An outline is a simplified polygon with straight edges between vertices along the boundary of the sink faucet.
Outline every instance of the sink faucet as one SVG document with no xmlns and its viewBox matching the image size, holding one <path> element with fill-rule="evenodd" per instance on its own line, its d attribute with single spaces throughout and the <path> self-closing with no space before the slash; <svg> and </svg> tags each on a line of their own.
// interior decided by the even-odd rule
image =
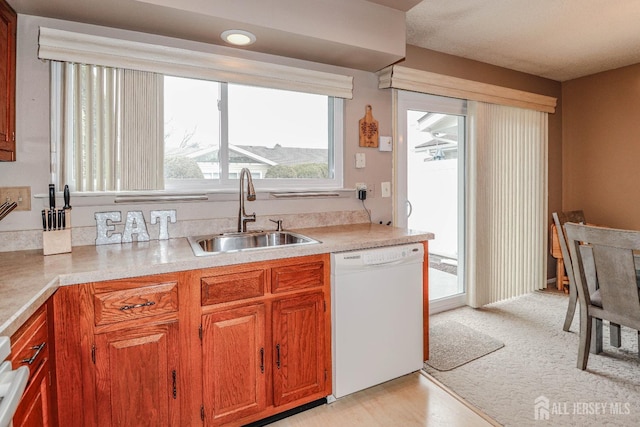
<svg viewBox="0 0 640 427">
<path fill-rule="evenodd" d="M 240 172 L 240 180 L 239 203 L 238 226 L 238 232 L 246 232 L 246 222 L 256 222 L 256 217 L 255 212 L 250 215 L 246 215 L 244 204 L 244 180 L 246 175 L 247 181 L 247 192 L 246 197 L 248 201 L 254 201 L 256 197 L 254 186 L 252 180 L 251 174 L 248 168 L 242 168 Z"/>
</svg>

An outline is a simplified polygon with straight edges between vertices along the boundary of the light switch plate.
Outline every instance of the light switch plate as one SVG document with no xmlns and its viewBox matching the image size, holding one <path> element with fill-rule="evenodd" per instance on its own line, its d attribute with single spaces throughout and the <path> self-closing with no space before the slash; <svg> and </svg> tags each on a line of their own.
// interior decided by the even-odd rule
<svg viewBox="0 0 640 427">
<path fill-rule="evenodd" d="M 388 136 L 380 136 L 379 139 L 379 151 L 383 151 L 390 152 L 392 151 L 392 137 Z"/>
<path fill-rule="evenodd" d="M 355 156 L 355 167 L 358 168 L 365 168 L 366 164 L 366 162 L 365 153 L 356 153 Z"/>
<path fill-rule="evenodd" d="M 381 197 L 385 198 L 387 197 L 391 197 L 391 183 L 389 182 L 382 182 L 381 185 Z"/>
</svg>

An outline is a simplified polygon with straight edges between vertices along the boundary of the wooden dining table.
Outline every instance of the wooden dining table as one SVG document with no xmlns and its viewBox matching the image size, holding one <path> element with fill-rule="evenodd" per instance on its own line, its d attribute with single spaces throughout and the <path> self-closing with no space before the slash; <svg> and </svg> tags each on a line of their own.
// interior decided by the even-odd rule
<svg viewBox="0 0 640 427">
<path fill-rule="evenodd" d="M 564 263 L 559 241 L 556 225 L 552 223 L 550 230 L 550 243 L 551 241 L 550 250 L 551 254 L 556 260 L 556 285 L 557 289 L 569 294 L 569 280 L 566 274 Z"/>
</svg>

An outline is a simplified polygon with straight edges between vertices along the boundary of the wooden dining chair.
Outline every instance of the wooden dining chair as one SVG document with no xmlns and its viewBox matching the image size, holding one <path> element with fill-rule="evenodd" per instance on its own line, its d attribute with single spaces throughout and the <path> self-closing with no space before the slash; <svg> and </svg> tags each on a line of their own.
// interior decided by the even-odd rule
<svg viewBox="0 0 640 427">
<path fill-rule="evenodd" d="M 634 251 L 640 251 L 640 232 L 576 224 L 567 222 L 564 227 L 569 251 L 573 263 L 575 283 L 578 289 L 578 297 L 580 305 L 580 342 L 578 354 L 577 367 L 584 370 L 587 365 L 592 336 L 593 319 L 598 319 L 625 326 L 640 331 L 640 297 L 636 274 Z"/>
<path fill-rule="evenodd" d="M 558 239 L 569 284 L 569 301 L 563 327 L 563 331 L 569 331 L 574 316 L 577 303 L 578 288 L 575 283 L 574 276 L 574 268 L 568 248 L 564 228 L 564 224 L 568 222 L 590 225 L 585 221 L 585 216 L 582 210 L 576 210 L 564 212 L 555 212 L 552 214 L 557 231 Z M 602 351 L 602 322 L 596 319 L 594 335 L 596 339 L 592 340 L 591 352 L 596 354 Z M 609 326 L 610 332 L 610 344 L 615 347 L 621 347 L 621 330 L 620 325 L 610 322 Z"/>
<path fill-rule="evenodd" d="M 552 215 L 556 228 L 563 261 L 569 283 L 569 302 L 563 327 L 563 331 L 569 331 L 574 316 L 577 303 L 577 290 L 573 274 L 573 267 L 564 232 L 564 224 L 568 222 L 577 223 L 586 223 L 583 210 L 576 210 L 565 212 L 554 212 Z"/>
</svg>

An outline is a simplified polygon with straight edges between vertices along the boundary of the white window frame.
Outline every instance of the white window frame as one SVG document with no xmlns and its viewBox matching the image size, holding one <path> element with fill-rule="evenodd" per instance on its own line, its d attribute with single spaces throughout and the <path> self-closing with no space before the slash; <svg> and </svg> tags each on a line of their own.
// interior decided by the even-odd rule
<svg viewBox="0 0 640 427">
<path fill-rule="evenodd" d="M 255 188 L 264 191 L 307 190 L 335 190 L 343 188 L 344 102 L 342 98 L 334 97 L 329 99 L 330 104 L 329 109 L 328 126 L 332 129 L 328 143 L 328 167 L 332 178 L 320 179 L 279 179 L 257 178 L 253 181 Z M 219 178 L 213 179 L 192 180 L 185 182 L 178 180 L 165 181 L 167 191 L 209 190 L 213 189 L 224 190 L 237 190 L 238 178 L 229 178 L 229 151 L 227 110 L 223 105 L 220 109 L 221 118 L 220 122 L 221 132 L 219 157 L 220 161 Z M 221 98 L 225 99 L 228 86 L 224 83 L 221 87 Z"/>
<path fill-rule="evenodd" d="M 324 179 L 254 179 L 254 187 L 262 191 L 305 190 L 334 190 L 343 189 L 344 99 L 334 97 L 329 99 L 329 126 L 332 130 L 328 142 L 328 167 L 332 177 Z M 165 190 L 157 190 L 139 191 L 138 194 L 154 194 L 166 192 L 204 192 L 232 190 L 236 190 L 238 178 L 229 178 L 228 139 L 226 108 L 222 108 L 220 112 L 221 116 L 220 161 L 220 178 L 215 178 L 183 181 L 179 180 L 165 180 Z M 51 146 L 51 162 L 52 179 L 59 187 L 64 184 L 60 181 L 61 173 L 60 168 L 62 164 L 58 154 L 62 152 L 61 125 L 58 96 L 61 96 L 61 77 L 53 72 L 51 80 L 52 89 L 51 110 L 51 127 L 52 131 Z M 129 191 L 118 191 L 112 193 L 132 193 Z M 226 92 L 227 85 L 223 84 L 221 89 Z M 94 192 L 98 194 L 111 192 Z"/>
</svg>

